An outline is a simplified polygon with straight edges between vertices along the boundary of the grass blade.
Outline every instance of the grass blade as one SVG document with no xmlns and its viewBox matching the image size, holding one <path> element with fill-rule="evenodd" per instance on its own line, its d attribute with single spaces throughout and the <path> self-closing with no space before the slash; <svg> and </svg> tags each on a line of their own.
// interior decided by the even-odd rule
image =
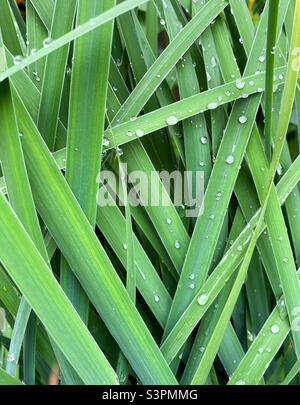
<svg viewBox="0 0 300 405">
<path fill-rule="evenodd" d="M 5 372 L 1 367 L 0 370 L 0 385 L 22 385 L 22 383 L 17 379 L 13 377 L 9 374 Z"/>
<path fill-rule="evenodd" d="M 266 77 L 265 100 L 265 151 L 267 159 L 270 163 L 271 159 L 271 148 L 272 126 L 272 119 L 273 97 L 273 82 L 275 59 L 276 37 L 276 33 L 278 17 L 279 0 L 274 1 L 269 3 L 268 30 L 267 44 L 266 53 L 267 60 L 266 61 Z"/>
<path fill-rule="evenodd" d="M 28 172 L 37 207 L 40 214 L 72 269 L 94 305 L 102 316 L 110 331 L 117 341 L 133 368 L 143 381 L 157 383 L 162 381 L 176 383 L 160 352 L 150 334 L 130 300 L 128 294 L 121 283 L 84 214 L 67 185 L 56 164 L 21 102 L 16 97 L 15 102 L 19 125 L 23 133 L 23 148 Z M 51 195 L 52 206 L 51 211 L 43 204 L 45 191 L 47 195 L 47 201 Z M 148 360 L 147 367 L 141 359 L 141 353 L 145 351 Z M 70 239 L 65 237 L 66 233 L 77 237 Z M 35 170 L 38 161 L 39 171 Z M 103 285 L 100 292 L 98 285 Z M 96 284 L 93 280 L 98 280 Z"/>
<path fill-rule="evenodd" d="M 55 142 L 55 137 L 58 117 L 61 100 L 67 59 L 69 48 L 69 44 L 65 46 L 47 56 L 46 61 L 41 94 L 38 116 L 38 128 L 50 150 L 53 150 Z M 69 32 L 72 28 L 75 14 L 76 4 L 76 0 L 72 0 L 65 2 L 63 2 L 56 0 L 53 17 L 53 21 L 50 32 L 50 37 L 54 40 Z"/>
<path fill-rule="evenodd" d="M 0 82 L 21 70 L 25 67 L 35 62 L 67 44 L 76 39 L 86 34 L 104 24 L 112 20 L 118 16 L 134 8 L 139 4 L 146 2 L 150 0 L 126 0 L 125 2 L 104 13 L 96 17 L 91 21 L 84 24 L 76 30 L 76 29 L 69 32 L 51 43 L 42 49 L 38 50 L 35 54 L 25 57 L 21 62 L 16 65 L 11 67 L 4 72 L 0 74 Z"/>
</svg>

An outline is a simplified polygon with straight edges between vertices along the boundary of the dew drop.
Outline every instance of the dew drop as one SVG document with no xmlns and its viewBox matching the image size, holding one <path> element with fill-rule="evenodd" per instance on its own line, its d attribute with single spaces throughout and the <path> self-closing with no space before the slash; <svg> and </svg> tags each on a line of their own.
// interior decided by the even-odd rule
<svg viewBox="0 0 300 405">
<path fill-rule="evenodd" d="M 245 124 L 247 121 L 247 117 L 244 115 L 243 115 L 239 117 L 239 121 L 241 124 Z"/>
<path fill-rule="evenodd" d="M 275 334 L 277 334 L 278 333 L 280 329 L 278 325 L 274 324 L 271 328 L 271 332 Z"/>
<path fill-rule="evenodd" d="M 43 47 L 46 48 L 50 46 L 52 42 L 52 39 L 50 37 L 46 37 L 48 38 L 44 39 L 43 43 Z"/>
<path fill-rule="evenodd" d="M 228 164 L 232 164 L 234 161 L 234 156 L 233 155 L 229 155 L 226 159 L 226 163 Z"/>
<path fill-rule="evenodd" d="M 22 56 L 18 55 L 13 58 L 13 62 L 16 66 L 17 65 L 21 63 L 23 59 Z"/>
<path fill-rule="evenodd" d="M 175 116 L 169 116 L 168 118 L 167 116 L 166 123 L 169 125 L 176 125 L 178 122 L 178 118 Z"/>
<path fill-rule="evenodd" d="M 208 109 L 212 110 L 217 108 L 218 106 L 219 105 L 215 102 L 212 102 L 208 104 L 207 107 Z"/>
<path fill-rule="evenodd" d="M 205 305 L 208 300 L 208 295 L 204 294 L 200 296 L 197 300 L 198 304 L 201 305 Z"/>
<path fill-rule="evenodd" d="M 102 145 L 105 146 L 109 146 L 110 142 L 107 138 L 104 138 L 102 142 Z"/>
<path fill-rule="evenodd" d="M 144 131 L 142 129 L 138 129 L 136 130 L 136 134 L 138 137 L 142 137 L 144 135 Z"/>
<path fill-rule="evenodd" d="M 279 162 L 277 169 L 278 176 L 279 174 L 281 176 L 283 172 L 283 168 L 281 164 Z"/>
<path fill-rule="evenodd" d="M 10 362 L 14 362 L 15 360 L 15 358 L 14 353 L 10 353 L 8 356 L 8 361 Z"/>
<path fill-rule="evenodd" d="M 245 86 L 245 82 L 241 80 L 237 80 L 236 83 L 236 87 L 239 89 L 243 89 Z"/>
<path fill-rule="evenodd" d="M 254 340 L 253 334 L 248 330 L 247 333 L 248 338 L 250 342 L 253 342 Z"/>
<path fill-rule="evenodd" d="M 174 243 L 176 249 L 179 249 L 180 247 L 181 246 L 179 241 L 177 239 Z"/>
</svg>

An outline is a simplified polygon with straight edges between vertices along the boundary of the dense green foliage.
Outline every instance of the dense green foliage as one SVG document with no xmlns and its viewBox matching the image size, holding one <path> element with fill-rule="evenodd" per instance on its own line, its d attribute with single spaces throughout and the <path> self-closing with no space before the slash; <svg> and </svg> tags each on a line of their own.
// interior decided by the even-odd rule
<svg viewBox="0 0 300 405">
<path fill-rule="evenodd" d="M 300 0 L 30 0 L 24 1 L 0 0 L 0 385 L 94 384 L 217 385 L 300 384 L 300 285 L 299 281 L 300 245 L 300 83 L 298 76 L 300 61 Z M 163 173 L 192 174 L 186 185 L 194 197 L 199 183 L 204 187 L 199 216 L 188 216 L 191 207 L 185 200 L 178 205 L 175 181 L 168 190 Z M 101 177 L 100 170 L 115 176 L 116 184 L 112 185 Z M 158 204 L 147 204 L 148 186 L 151 196 L 158 196 Z M 100 195 L 110 202 L 105 207 L 100 202 Z"/>
</svg>

